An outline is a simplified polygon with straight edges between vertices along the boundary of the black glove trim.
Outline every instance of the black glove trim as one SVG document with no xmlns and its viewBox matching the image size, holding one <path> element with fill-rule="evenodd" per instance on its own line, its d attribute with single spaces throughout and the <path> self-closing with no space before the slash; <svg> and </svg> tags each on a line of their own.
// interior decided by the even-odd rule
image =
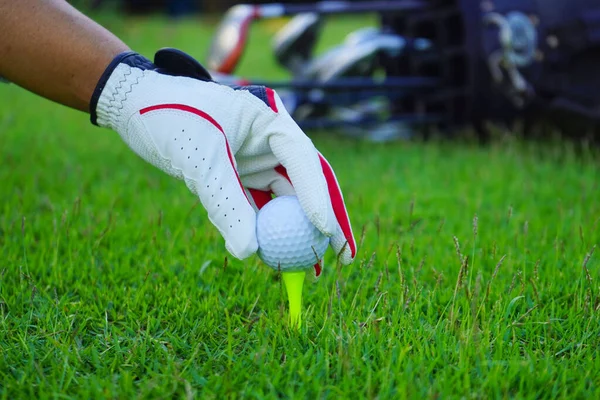
<svg viewBox="0 0 600 400">
<path fill-rule="evenodd" d="M 276 110 L 276 106 L 274 103 L 272 104 L 267 93 L 267 88 L 264 86 L 257 85 L 239 86 L 229 86 L 235 90 L 246 90 L 259 99 L 264 102 L 266 106 L 270 108 L 274 111 Z"/>
<path fill-rule="evenodd" d="M 195 58 L 180 50 L 172 48 L 164 48 L 157 51 L 155 55 L 154 62 L 157 68 L 156 72 L 173 76 L 183 76 L 204 81 L 212 81 L 212 78 L 210 74 Z"/>
</svg>

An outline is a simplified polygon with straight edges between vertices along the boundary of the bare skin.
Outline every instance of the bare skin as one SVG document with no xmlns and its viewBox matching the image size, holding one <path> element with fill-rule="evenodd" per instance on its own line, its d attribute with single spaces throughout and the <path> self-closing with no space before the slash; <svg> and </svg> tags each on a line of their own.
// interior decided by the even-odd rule
<svg viewBox="0 0 600 400">
<path fill-rule="evenodd" d="M 110 32 L 75 9 L 64 0 L 0 0 L 0 75 L 18 85 L 46 98 L 78 110 L 89 112 L 89 103 L 94 89 L 100 77 L 113 58 L 119 53 L 129 50 L 128 46 Z"/>
</svg>

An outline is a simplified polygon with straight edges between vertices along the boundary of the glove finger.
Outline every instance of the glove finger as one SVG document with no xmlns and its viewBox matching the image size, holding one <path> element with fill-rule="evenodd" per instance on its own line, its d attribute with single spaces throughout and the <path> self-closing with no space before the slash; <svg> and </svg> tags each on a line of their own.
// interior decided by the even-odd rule
<svg viewBox="0 0 600 400">
<path fill-rule="evenodd" d="M 273 170 L 274 174 L 274 178 L 271 183 L 271 187 L 273 192 L 276 196 L 297 196 L 296 190 L 292 184 L 287 172 L 283 166 L 278 166 Z"/>
<path fill-rule="evenodd" d="M 244 190 L 237 172 L 234 158 L 223 130 L 219 124 L 206 113 L 189 106 L 174 104 L 167 104 L 151 107 L 140 111 L 141 121 L 155 143 L 155 148 L 161 149 L 160 159 L 171 164 L 162 168 L 172 175 L 182 178 L 191 191 L 197 195 L 208 214 L 209 219 L 225 239 L 227 250 L 236 258 L 243 259 L 256 252 L 258 246 L 256 236 L 256 214 Z M 164 132 L 172 132 L 166 136 Z"/>
<path fill-rule="evenodd" d="M 329 197 L 337 221 L 336 232 L 331 238 L 330 244 L 343 265 L 348 265 L 353 261 L 356 254 L 356 244 L 347 210 L 345 204 L 341 190 L 334 172 L 327 160 L 319 153 L 319 157 L 322 169 L 322 173 L 327 183 Z M 277 196 L 288 194 L 285 192 L 287 188 L 285 184 L 290 180 L 286 170 L 283 166 L 279 166 L 274 169 L 285 179 L 272 180 L 280 183 L 282 190 L 272 189 Z"/>
<path fill-rule="evenodd" d="M 332 248 L 335 252 L 339 261 L 342 265 L 346 265 L 350 264 L 354 261 L 355 255 L 355 247 L 354 251 L 351 244 L 352 242 L 348 241 L 344 233 L 340 227 L 338 232 L 330 238 L 330 244 Z"/>
<path fill-rule="evenodd" d="M 323 157 L 324 170 L 324 174 L 326 178 L 336 217 L 340 219 L 338 222 L 336 234 L 330 238 L 330 245 L 343 265 L 347 265 L 353 262 L 356 251 L 356 246 L 354 238 L 339 186 L 332 170 L 327 161 Z M 293 194 L 294 189 L 290 184 L 286 169 L 281 166 L 274 168 L 282 179 L 277 179 L 273 181 L 279 183 L 272 185 L 274 193 L 278 196 Z M 318 263 L 314 265 L 316 278 L 321 275 L 321 265 Z M 346 233 L 342 227 L 343 224 L 346 228 Z"/>
<path fill-rule="evenodd" d="M 337 231 L 331 238 L 330 244 L 336 253 L 340 261 L 344 265 L 348 265 L 353 261 L 356 255 L 357 247 L 348 213 L 345 204 L 343 196 L 333 169 L 327 160 L 319 152 L 319 157 L 322 168 L 323 174 L 326 180 L 330 199 L 337 223 Z"/>
<path fill-rule="evenodd" d="M 322 169 L 318 153 L 310 139 L 304 134 L 293 120 L 289 117 L 277 119 L 270 128 L 274 131 L 269 140 L 270 146 L 274 154 L 286 171 L 290 181 L 295 189 L 296 194 L 303 209 L 310 221 L 322 232 L 328 236 L 335 234 L 337 230 L 337 223 L 330 199 L 325 178 Z M 282 105 L 279 109 L 283 109 Z"/>
<path fill-rule="evenodd" d="M 279 173 L 274 169 L 268 169 L 255 173 L 246 175 L 242 177 L 242 183 L 250 192 L 256 203 L 263 203 L 259 208 L 267 202 L 271 200 L 271 197 L 265 197 L 264 193 L 275 194 L 276 196 L 291 195 L 296 195 L 295 191 L 287 177 Z"/>
</svg>

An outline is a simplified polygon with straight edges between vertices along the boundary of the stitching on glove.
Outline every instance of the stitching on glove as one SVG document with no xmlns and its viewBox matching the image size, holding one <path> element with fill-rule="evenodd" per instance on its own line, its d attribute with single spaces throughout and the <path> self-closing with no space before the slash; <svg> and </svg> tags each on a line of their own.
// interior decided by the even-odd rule
<svg viewBox="0 0 600 400">
<path fill-rule="evenodd" d="M 135 78 L 135 82 L 131 82 L 127 90 L 123 92 L 124 91 L 126 86 L 124 85 L 129 79 L 127 78 L 133 74 L 133 68 L 129 68 L 128 72 L 124 73 L 123 79 L 119 81 L 115 89 L 111 94 L 111 98 L 108 102 L 110 107 L 114 109 L 117 116 L 121 116 L 121 112 L 124 107 L 124 103 L 128 96 L 133 90 L 134 86 L 138 85 L 141 79 L 145 76 L 143 72 Z M 122 98 L 117 99 L 117 94 L 122 91 L 123 93 Z"/>
<path fill-rule="evenodd" d="M 118 111 L 119 116 L 121 111 L 124 107 L 123 104 L 126 99 L 127 99 L 127 95 L 133 91 L 134 86 L 138 85 L 140 80 L 144 77 L 144 74 L 142 73 L 143 74 L 137 77 L 135 82 L 131 83 L 131 84 L 128 91 L 127 91 L 123 94 L 123 98 L 120 102 L 121 107 L 118 110 Z"/>
<path fill-rule="evenodd" d="M 135 58 L 144 59 L 147 63 L 142 62 L 138 63 L 146 67 L 149 62 L 151 66 L 150 60 L 145 59 L 137 53 L 131 51 L 127 51 L 118 55 L 113 59 L 100 78 L 95 88 L 90 101 L 90 119 L 92 124 L 97 125 L 97 108 L 100 97 L 108 81 L 119 64 L 122 62 L 129 65 L 129 61 Z"/>
<path fill-rule="evenodd" d="M 132 74 L 132 68 L 129 68 L 125 73 L 124 71 L 123 77 L 117 84 L 114 89 L 111 93 L 111 97 L 108 101 L 109 107 L 114 108 L 115 108 L 119 111 L 118 113 L 120 116 L 120 111 L 123 107 L 119 108 L 113 105 L 117 103 L 116 95 L 118 94 L 123 85 L 127 80 L 127 77 Z"/>
</svg>

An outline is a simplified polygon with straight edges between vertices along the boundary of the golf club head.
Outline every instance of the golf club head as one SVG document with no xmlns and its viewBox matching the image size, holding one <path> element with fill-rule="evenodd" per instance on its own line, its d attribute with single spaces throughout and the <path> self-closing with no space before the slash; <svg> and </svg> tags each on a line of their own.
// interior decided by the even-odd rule
<svg viewBox="0 0 600 400">
<path fill-rule="evenodd" d="M 347 36 L 343 44 L 332 49 L 315 59 L 303 69 L 307 77 L 322 82 L 334 82 L 344 78 L 357 77 L 367 77 L 372 78 L 380 64 L 380 57 L 384 55 L 389 58 L 400 58 L 407 48 L 407 40 L 399 35 L 383 33 L 376 28 L 369 27 L 353 32 Z M 306 121 L 312 119 L 325 117 L 351 125 L 352 121 L 358 124 L 365 120 L 378 121 L 383 121 L 389 113 L 389 104 L 396 99 L 397 95 L 405 95 L 401 90 L 388 93 L 384 96 L 380 94 L 366 92 L 354 95 L 350 95 L 342 93 L 325 95 L 322 91 L 315 90 L 299 101 L 301 105 L 297 107 L 294 116 L 298 121 Z"/>
<path fill-rule="evenodd" d="M 313 49 L 318 38 L 322 25 L 320 16 L 316 13 L 305 13 L 297 15 L 277 33 L 273 41 L 273 50 L 278 63 L 295 74 L 299 74 L 304 65 L 309 61 L 312 56 Z"/>
<path fill-rule="evenodd" d="M 363 43 L 373 39 L 381 33 L 380 29 L 376 27 L 364 27 L 366 28 L 359 29 L 348 34 L 345 39 L 344 43 L 351 46 L 355 45 L 359 45 Z"/>
<path fill-rule="evenodd" d="M 261 4 L 237 4 L 229 9 L 222 20 L 213 38 L 206 60 L 206 67 L 212 71 L 229 74 L 233 73 L 244 51 L 248 36 L 250 24 L 255 20 L 261 18 L 272 18 L 287 15 L 294 15 L 310 13 L 321 15 L 369 12 L 373 13 L 384 12 L 394 15 L 398 13 L 421 10 L 427 6 L 426 2 L 415 0 L 405 0 L 403 1 L 365 1 L 361 2 L 339 1 L 322 1 L 314 3 L 298 4 L 275 3 Z"/>
<path fill-rule="evenodd" d="M 390 56 L 397 57 L 401 55 L 406 46 L 406 40 L 402 37 L 397 35 L 381 33 L 376 34 L 370 30 L 364 31 L 365 35 L 361 35 L 355 32 L 348 41 L 330 50 L 314 60 L 305 67 L 305 76 L 323 81 L 329 81 L 343 77 L 358 76 L 371 76 L 376 68 L 378 57 L 381 53 L 385 53 Z"/>
<path fill-rule="evenodd" d="M 301 77 L 304 79 L 318 79 L 322 73 L 335 59 L 339 58 L 344 51 L 349 49 L 345 46 L 339 45 L 328 50 L 324 53 L 306 63 L 301 73 Z"/>
<path fill-rule="evenodd" d="M 225 74 L 231 74 L 235 69 L 238 64 L 246 45 L 250 25 L 254 19 L 258 17 L 258 12 L 256 8 L 250 5 L 238 5 L 229 9 L 226 14 L 213 37 L 206 60 L 207 67 L 211 70 Z"/>
</svg>

